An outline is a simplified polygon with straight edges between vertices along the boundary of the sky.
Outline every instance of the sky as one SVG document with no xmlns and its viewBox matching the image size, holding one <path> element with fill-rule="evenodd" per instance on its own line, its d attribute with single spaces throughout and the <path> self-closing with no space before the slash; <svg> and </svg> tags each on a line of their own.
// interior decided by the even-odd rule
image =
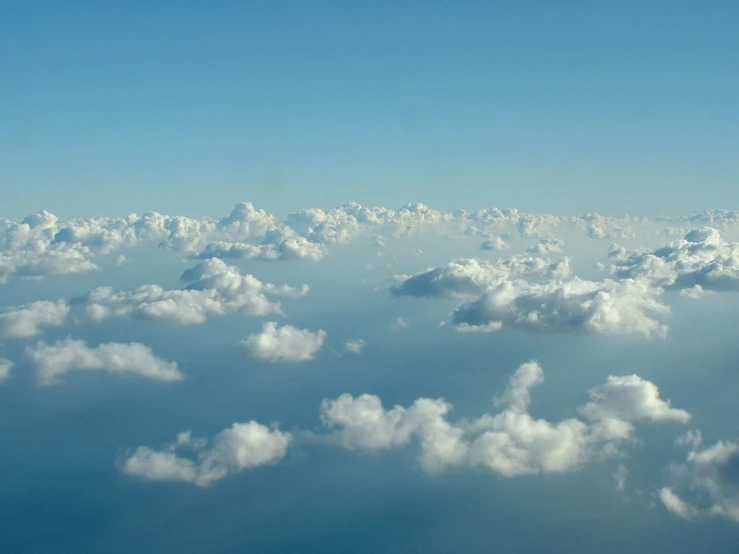
<svg viewBox="0 0 739 554">
<path fill-rule="evenodd" d="M 739 305 L 739 224 L 736 3 L 671 2 L 372 2 L 153 2 L 24 2 L 0 6 L 0 357 L 0 552 L 12 554 L 183 553 L 549 553 L 732 553 L 739 542 L 739 459 L 736 315 Z"/>
<path fill-rule="evenodd" d="M 0 92 L 0 171 L 5 215 L 19 217 L 43 208 L 64 216 L 140 213 L 151 210 L 214 216 L 240 198 L 282 215 L 312 205 L 326 208 L 350 202 L 397 207 L 417 200 L 447 211 L 492 205 L 565 215 L 593 211 L 647 215 L 683 213 L 736 203 L 739 143 L 737 53 L 739 40 L 733 28 L 739 12 L 735 2 L 375 2 L 370 4 L 335 2 L 176 2 L 7 2 L 0 8 L 1 66 L 5 84 Z"/>
</svg>

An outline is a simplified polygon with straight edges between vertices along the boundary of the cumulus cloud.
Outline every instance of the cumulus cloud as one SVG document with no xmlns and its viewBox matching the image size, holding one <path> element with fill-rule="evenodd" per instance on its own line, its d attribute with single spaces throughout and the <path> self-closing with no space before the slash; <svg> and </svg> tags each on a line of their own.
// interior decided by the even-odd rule
<svg viewBox="0 0 739 554">
<path fill-rule="evenodd" d="M 480 245 L 480 250 L 494 251 L 498 251 L 510 248 L 510 244 L 508 244 L 500 235 L 495 237 L 491 237 L 483 241 Z"/>
<path fill-rule="evenodd" d="M 659 295 L 661 291 L 652 287 L 646 282 L 633 280 L 596 282 L 574 278 L 567 281 L 554 281 L 538 284 L 521 280 L 507 281 L 488 289 L 475 301 L 461 306 L 452 314 L 452 322 L 457 325 L 466 325 L 470 327 L 485 326 L 499 323 L 504 326 L 532 331 L 551 332 L 579 332 L 609 334 L 635 334 L 665 336 L 668 328 L 657 319 L 670 313 L 669 308 L 660 302 Z"/>
<path fill-rule="evenodd" d="M 324 330 L 312 331 L 305 329 L 298 329 L 290 325 L 280 327 L 274 322 L 265 322 L 260 333 L 252 334 L 241 343 L 246 352 L 252 357 L 273 362 L 299 362 L 312 360 L 321 348 L 325 340 L 327 334 Z"/>
<path fill-rule="evenodd" d="M 240 242 L 228 242 L 220 241 L 208 244 L 203 251 L 192 257 L 199 259 L 219 258 L 224 259 L 250 259 L 267 261 L 282 260 L 302 260 L 319 261 L 328 254 L 325 245 L 308 241 L 303 237 L 297 236 L 280 240 L 277 244 L 263 244 L 257 245 Z"/>
<path fill-rule="evenodd" d="M 688 232 L 683 238 L 653 250 L 628 251 L 621 247 L 614 246 L 609 254 L 613 261 L 611 270 L 619 278 L 638 278 L 648 280 L 656 286 L 669 290 L 682 290 L 686 296 L 698 298 L 711 291 L 739 291 L 739 243 L 726 242 L 718 230 L 706 227 Z"/>
<path fill-rule="evenodd" d="M 206 487 L 219 480 L 242 471 L 277 463 L 285 456 L 292 441 L 292 435 L 277 428 L 270 428 L 254 421 L 243 423 L 236 423 L 216 435 L 211 448 L 206 448 L 208 440 L 192 438 L 189 431 L 180 434 L 176 441 L 161 450 L 156 450 L 146 446 L 141 446 L 130 452 L 123 462 L 121 471 L 130 476 L 153 481 L 178 481 L 192 483 L 201 487 Z M 177 451 L 187 447 L 195 453 L 189 457 L 179 455 Z"/>
<path fill-rule="evenodd" d="M 52 344 L 41 342 L 26 348 L 26 354 L 35 367 L 37 382 L 42 385 L 53 385 L 59 383 L 63 375 L 73 371 L 102 371 L 121 374 L 133 374 L 154 380 L 169 382 L 182 380 L 183 376 L 179 371 L 175 362 L 169 362 L 155 356 L 147 346 L 139 343 L 107 343 L 91 348 L 84 341 L 68 338 Z"/>
<path fill-rule="evenodd" d="M 540 473 L 562 473 L 576 469 L 600 453 L 614 451 L 620 443 L 633 437 L 635 421 L 684 423 L 689 417 L 686 411 L 670 409 L 668 402 L 659 399 L 657 386 L 638 378 L 611 377 L 607 383 L 590 391 L 591 401 L 579 410 L 586 420 L 571 418 L 556 422 L 533 418 L 528 412 L 531 401 L 530 390 L 544 381 L 543 371 L 537 362 L 532 361 L 521 365 L 511 377 L 506 392 L 495 401 L 503 410 L 495 415 L 485 414 L 477 419 L 451 423 L 446 419 L 453 407 L 443 399 L 419 398 L 407 408 L 398 405 L 385 410 L 379 397 L 366 394 L 355 397 L 346 393 L 333 400 L 323 400 L 320 411 L 323 428 L 329 432 L 322 440 L 350 450 L 372 450 L 394 448 L 417 440 L 420 447 L 419 461 L 426 471 L 436 472 L 448 466 L 479 466 L 506 477 Z"/>
<path fill-rule="evenodd" d="M 16 307 L 5 308 L 0 311 L 0 338 L 25 338 L 39 335 L 42 327 L 60 326 L 64 324 L 69 313 L 69 307 L 64 300 L 58 301 L 38 301 Z"/>
<path fill-rule="evenodd" d="M 471 258 L 455 260 L 436 268 L 430 268 L 423 272 L 412 275 L 398 275 L 394 278 L 400 282 L 390 288 L 393 295 L 398 296 L 432 297 L 437 298 L 461 298 L 478 296 L 486 290 L 517 277 L 527 275 L 536 275 L 563 278 L 571 274 L 571 264 L 568 258 L 555 263 L 539 257 L 515 256 L 509 259 L 492 263 Z"/>
<path fill-rule="evenodd" d="M 564 245 L 563 241 L 557 238 L 543 238 L 536 244 L 528 248 L 527 247 L 527 252 L 539 255 L 544 255 L 554 253 L 561 253 Z"/>
<path fill-rule="evenodd" d="M 11 371 L 13 366 L 13 362 L 9 360 L 4 358 L 0 358 L 0 384 L 4 383 L 10 376 Z"/>
<path fill-rule="evenodd" d="M 208 316 L 229 314 L 266 315 L 281 313 L 280 303 L 269 299 L 269 295 L 296 298 L 306 295 L 309 289 L 306 284 L 299 288 L 263 283 L 251 274 L 242 275 L 236 267 L 227 265 L 221 260 L 213 258 L 183 272 L 181 280 L 189 284 L 183 289 L 168 290 L 156 285 L 145 285 L 128 292 L 116 292 L 110 287 L 101 287 L 94 290 L 86 297 L 88 315 L 91 319 L 100 320 L 110 317 L 130 317 L 147 320 L 166 321 L 182 324 L 199 324 L 205 322 Z"/>
<path fill-rule="evenodd" d="M 690 519 L 701 516 L 710 517 L 723 517 L 739 523 L 739 443 L 728 441 L 719 441 L 715 444 L 702 450 L 697 447 L 688 454 L 685 463 L 672 465 L 671 469 L 675 486 L 684 488 L 686 494 L 690 494 L 694 497 L 693 502 L 685 500 L 685 496 L 674 493 L 674 487 L 664 487 L 659 491 L 660 500 L 668 510 L 679 517 Z M 693 440 L 694 444 L 700 445 L 700 441 Z"/>
<path fill-rule="evenodd" d="M 355 339 L 346 341 L 345 345 L 345 349 L 350 352 L 356 354 L 360 354 L 364 347 L 365 347 L 366 343 L 363 339 Z"/>
</svg>

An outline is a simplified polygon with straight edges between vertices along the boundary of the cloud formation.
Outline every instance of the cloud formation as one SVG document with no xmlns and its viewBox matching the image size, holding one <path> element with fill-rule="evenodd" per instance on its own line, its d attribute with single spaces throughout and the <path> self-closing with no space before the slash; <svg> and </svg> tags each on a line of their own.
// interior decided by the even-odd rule
<svg viewBox="0 0 739 554">
<path fill-rule="evenodd" d="M 576 332 L 606 334 L 641 334 L 645 336 L 665 336 L 668 329 L 658 318 L 669 315 L 670 311 L 658 298 L 662 290 L 651 287 L 647 282 L 631 280 L 595 282 L 574 278 L 567 281 L 554 281 L 538 284 L 521 280 L 507 281 L 486 290 L 477 300 L 460 306 L 452 315 L 452 323 L 467 327 L 486 327 L 493 329 L 498 326 L 541 332 Z"/>
<path fill-rule="evenodd" d="M 128 317 L 145 320 L 166 321 L 182 324 L 202 324 L 211 315 L 240 314 L 261 316 L 282 313 L 280 303 L 269 299 L 269 295 L 293 298 L 305 296 L 310 289 L 306 284 L 297 289 L 286 285 L 279 286 L 262 282 L 250 274 L 242 275 L 236 267 L 227 265 L 221 260 L 213 258 L 199 264 L 183 273 L 180 279 L 188 285 L 183 289 L 166 290 L 156 285 L 144 285 L 130 292 L 114 292 L 111 287 L 101 287 L 94 290 L 86 297 L 87 315 L 94 320 L 101 320 L 110 317 Z"/>
<path fill-rule="evenodd" d="M 724 240 L 719 231 L 713 228 L 705 227 L 687 233 L 683 238 L 653 250 L 645 249 L 634 251 L 628 251 L 621 247 L 613 246 L 609 254 L 613 262 L 611 268 L 613 274 L 622 279 L 644 279 L 667 290 L 678 290 L 685 291 L 685 295 L 696 298 L 702 296 L 708 291 L 739 291 L 739 243 L 731 243 Z"/>
<path fill-rule="evenodd" d="M 192 483 L 200 487 L 206 487 L 228 476 L 246 470 L 277 463 L 284 457 L 292 440 L 292 434 L 267 427 L 254 421 L 243 423 L 236 423 L 215 436 L 212 447 L 206 448 L 207 441 L 203 439 L 192 439 L 189 431 L 180 434 L 176 441 L 162 450 L 157 450 L 144 446 L 138 447 L 126 457 L 122 465 L 122 471 L 127 475 L 153 481 L 178 481 Z M 193 457 L 180 456 L 177 451 L 185 448 L 195 452 Z"/>
<path fill-rule="evenodd" d="M 418 398 L 408 409 L 399 405 L 385 410 L 379 397 L 367 394 L 355 397 L 346 393 L 333 400 L 324 400 L 321 405 L 321 423 L 329 433 L 324 440 L 350 450 L 367 450 L 386 449 L 405 445 L 417 438 L 420 448 L 419 461 L 426 471 L 436 472 L 448 466 L 479 466 L 506 477 L 542 473 L 560 473 L 574 470 L 596 456 L 614 452 L 618 445 L 633 438 L 635 421 L 686 423 L 690 417 L 687 412 L 670 408 L 669 403 L 659 398 L 658 389 L 654 384 L 636 377 L 610 377 L 606 385 L 589 390 L 591 401 L 578 410 L 585 419 L 572 418 L 553 423 L 542 419 L 534 419 L 528 412 L 531 400 L 530 389 L 544 381 L 543 371 L 537 362 L 529 362 L 520 366 L 512 376 L 506 391 L 495 403 L 504 410 L 494 415 L 486 414 L 475 420 L 450 423 L 446 418 L 453 408 L 444 399 Z"/>
<path fill-rule="evenodd" d="M 698 445 L 689 453 L 684 464 L 675 464 L 669 468 L 674 483 L 674 487 L 663 487 L 658 494 L 661 501 L 667 510 L 675 515 L 684 519 L 694 519 L 700 517 L 723 517 L 739 523 L 739 443 L 728 441 L 720 441 L 709 447 L 699 450 L 700 440 L 686 441 Z M 692 502 L 685 500 L 685 496 L 674 491 L 677 486 L 692 496 Z"/>
<path fill-rule="evenodd" d="M 0 338 L 25 338 L 35 336 L 41 333 L 41 328 L 46 327 L 60 326 L 64 324 L 69 313 L 69 307 L 64 300 L 58 301 L 38 301 L 20 306 L 5 308 L 0 311 Z"/>
<path fill-rule="evenodd" d="M 170 382 L 183 380 L 183 376 L 179 371 L 175 362 L 169 362 L 155 356 L 149 347 L 139 343 L 107 343 L 91 348 L 84 341 L 68 338 L 52 344 L 41 342 L 26 348 L 26 354 L 30 359 L 35 368 L 37 382 L 42 385 L 54 385 L 59 383 L 63 375 L 73 371 L 100 371 L 119 374 L 132 374 L 158 381 Z"/>
<path fill-rule="evenodd" d="M 10 376 L 11 371 L 13 367 L 13 362 L 7 359 L 0 357 L 0 384 L 4 383 Z"/>
<path fill-rule="evenodd" d="M 515 256 L 509 259 L 492 262 L 482 261 L 474 258 L 454 260 L 442 266 L 411 275 L 398 275 L 394 277 L 399 283 L 391 287 L 392 294 L 396 296 L 407 296 L 441 298 L 462 298 L 478 296 L 486 290 L 520 276 L 537 275 L 561 279 L 567 277 L 572 272 L 569 257 L 556 263 L 542 258 L 523 256 Z"/>
<path fill-rule="evenodd" d="M 241 342 L 244 349 L 251 357 L 272 362 L 301 362 L 313 359 L 324 343 L 327 333 L 322 330 L 314 331 L 296 328 L 290 325 L 278 326 L 276 322 L 265 322 L 260 333 L 252 334 Z"/>
<path fill-rule="evenodd" d="M 365 347 L 366 343 L 363 339 L 355 339 L 351 340 L 347 340 L 344 346 L 346 350 L 354 354 L 360 354 L 364 347 Z"/>
</svg>

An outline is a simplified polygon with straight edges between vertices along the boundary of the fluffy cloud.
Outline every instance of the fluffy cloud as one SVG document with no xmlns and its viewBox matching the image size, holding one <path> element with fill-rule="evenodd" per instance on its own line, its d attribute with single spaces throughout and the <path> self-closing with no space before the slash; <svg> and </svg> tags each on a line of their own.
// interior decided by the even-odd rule
<svg viewBox="0 0 739 554">
<path fill-rule="evenodd" d="M 528 412 L 531 388 L 543 382 L 544 376 L 539 363 L 529 362 L 520 366 L 510 379 L 506 392 L 495 403 L 505 409 L 495 415 L 485 414 L 476 420 L 451 423 L 445 419 L 453 407 L 442 399 L 419 398 L 408 408 L 401 406 L 385 409 L 379 397 L 367 394 L 355 397 L 346 393 L 333 400 L 324 400 L 321 405 L 321 422 L 329 434 L 323 439 L 349 450 L 366 450 L 385 449 L 406 445 L 416 438 L 420 446 L 419 461 L 427 471 L 438 471 L 449 465 L 480 466 L 506 477 L 540 473 L 560 473 L 576 469 L 600 453 L 614 452 L 618 444 L 633 437 L 635 421 L 686 423 L 690 416 L 687 412 L 670 408 L 669 403 L 660 399 L 656 385 L 636 377 L 610 377 L 607 384 L 590 390 L 591 401 L 579 410 L 585 417 L 585 421 L 573 418 L 554 423 L 532 417 Z"/>
<path fill-rule="evenodd" d="M 44 385 L 53 385 L 59 383 L 64 374 L 74 371 L 102 371 L 121 374 L 134 374 L 154 380 L 170 382 L 182 380 L 183 376 L 179 371 L 176 363 L 163 360 L 154 355 L 148 347 L 139 343 L 106 343 L 90 349 L 84 341 L 67 338 L 54 344 L 39 343 L 35 346 L 27 346 L 26 353 L 35 367 L 37 383 Z"/>
<path fill-rule="evenodd" d="M 544 238 L 535 245 L 527 248 L 527 252 L 539 255 L 543 255 L 562 252 L 564 244 L 562 240 L 555 238 Z"/>
<path fill-rule="evenodd" d="M 661 291 L 650 286 L 647 282 L 631 280 L 595 282 L 574 278 L 567 281 L 554 281 L 538 284 L 520 280 L 506 281 L 485 291 L 476 301 L 462 305 L 452 315 L 452 323 L 474 327 L 495 324 L 532 331 L 553 332 L 579 332 L 613 334 L 637 333 L 647 336 L 665 336 L 668 328 L 656 318 L 667 315 L 671 312 L 658 298 Z"/>
<path fill-rule="evenodd" d="M 609 255 L 613 259 L 612 272 L 619 278 L 636 278 L 647 279 L 655 285 L 670 290 L 684 290 L 687 296 L 700 297 L 708 291 L 739 291 L 739 243 L 730 243 L 723 240 L 719 231 L 713 228 L 704 227 L 687 233 L 683 238 L 665 246 L 652 250 L 641 250 L 630 252 L 620 247 L 613 246 Z"/>
<path fill-rule="evenodd" d="M 680 486 L 695 497 L 694 503 L 684 500 L 684 496 L 679 496 L 672 487 L 664 487 L 659 492 L 659 497 L 666 509 L 677 516 L 687 519 L 691 519 L 701 516 L 712 516 L 723 517 L 739 523 L 739 443 L 724 441 L 720 441 L 715 444 L 702 450 L 696 449 L 690 452 L 684 464 L 673 465 L 670 469 L 676 486 Z"/>
<path fill-rule="evenodd" d="M 394 278 L 401 282 L 391 288 L 392 295 L 401 296 L 431 297 L 438 298 L 461 298 L 478 296 L 487 289 L 501 284 L 508 280 L 525 275 L 538 275 L 563 278 L 571 273 L 570 259 L 566 258 L 558 263 L 537 257 L 515 256 L 511 258 L 491 263 L 472 258 L 455 260 L 436 268 L 430 268 L 423 272 L 412 275 L 399 275 Z"/>
<path fill-rule="evenodd" d="M 181 433 L 176 441 L 162 450 L 157 450 L 144 446 L 139 447 L 127 456 L 122 465 L 122 470 L 127 475 L 153 481 L 178 481 L 192 483 L 201 487 L 206 487 L 219 480 L 242 471 L 279 462 L 285 455 L 292 440 L 292 435 L 275 428 L 271 429 L 254 421 L 235 424 L 216 435 L 211 448 L 206 448 L 207 441 L 203 439 L 192 439 L 189 432 Z M 177 449 L 188 448 L 195 452 L 193 457 L 178 456 Z"/>
<path fill-rule="evenodd" d="M 366 343 L 363 339 L 355 339 L 346 341 L 345 345 L 345 349 L 350 352 L 356 354 L 360 354 L 364 347 L 365 347 Z"/>
<path fill-rule="evenodd" d="M 299 362 L 312 360 L 323 345 L 326 337 L 326 332 L 322 330 L 312 331 L 305 329 L 298 329 L 290 325 L 280 327 L 274 322 L 265 322 L 261 332 L 250 336 L 242 341 L 242 345 L 248 354 L 252 357 L 273 362 Z"/>
<path fill-rule="evenodd" d="M 483 241 L 480 245 L 480 250 L 498 251 L 510 248 L 510 244 L 507 243 L 503 238 L 499 236 L 494 236 L 496 237 L 491 237 Z"/>
<path fill-rule="evenodd" d="M 14 364 L 9 360 L 4 358 L 0 358 L 0 384 L 4 383 L 10 376 L 10 373 Z"/>
<path fill-rule="evenodd" d="M 69 313 L 69 307 L 65 301 L 37 301 L 32 303 L 16 307 L 5 308 L 0 314 L 0 338 L 24 338 L 39 335 L 42 327 L 55 326 L 61 326 L 65 321 Z"/>
<path fill-rule="evenodd" d="M 145 285 L 128 292 L 115 292 L 109 287 L 103 287 L 93 290 L 86 298 L 88 316 L 96 321 L 111 317 L 132 317 L 147 320 L 158 320 L 184 324 L 199 324 L 205 322 L 209 315 L 221 315 L 235 313 L 253 315 L 267 315 L 281 312 L 280 303 L 270 300 L 267 296 L 280 296 L 294 298 L 304 296 L 310 290 L 306 284 L 299 288 L 263 283 L 251 274 L 241 275 L 238 268 L 226 264 L 215 257 L 185 271 L 180 279 L 188 284 L 185 289 L 166 290 L 156 285 Z"/>
</svg>

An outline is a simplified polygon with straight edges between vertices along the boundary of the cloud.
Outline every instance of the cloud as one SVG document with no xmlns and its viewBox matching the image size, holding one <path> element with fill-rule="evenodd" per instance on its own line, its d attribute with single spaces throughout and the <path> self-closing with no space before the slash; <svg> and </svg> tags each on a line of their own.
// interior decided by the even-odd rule
<svg viewBox="0 0 739 554">
<path fill-rule="evenodd" d="M 407 328 L 410 324 L 410 320 L 402 317 L 398 316 L 396 320 L 394 325 L 398 328 Z"/>
<path fill-rule="evenodd" d="M 461 305 L 452 315 L 452 323 L 476 327 L 500 323 L 501 326 L 540 332 L 577 332 L 607 334 L 635 334 L 665 336 L 668 328 L 656 318 L 668 315 L 671 310 L 657 299 L 661 291 L 651 287 L 646 282 L 630 280 L 596 282 L 574 278 L 567 281 L 554 281 L 538 284 L 520 280 L 506 281 L 485 291 L 476 301 Z"/>
<path fill-rule="evenodd" d="M 248 354 L 252 357 L 273 362 L 299 362 L 312 360 L 321 348 L 325 340 L 327 334 L 323 329 L 314 332 L 306 329 L 298 329 L 290 325 L 280 327 L 274 322 L 265 322 L 260 333 L 251 335 L 242 341 L 242 345 Z"/>
<path fill-rule="evenodd" d="M 11 371 L 13 367 L 13 362 L 9 360 L 4 358 L 0 358 L 0 384 L 4 383 L 10 376 Z"/>
<path fill-rule="evenodd" d="M 527 248 L 527 252 L 539 255 L 544 255 L 554 253 L 561 253 L 564 245 L 563 241 L 557 238 L 543 238 L 535 245 Z"/>
<path fill-rule="evenodd" d="M 399 275 L 394 277 L 401 282 L 391 287 L 392 294 L 396 296 L 407 296 L 441 298 L 461 298 L 478 296 L 489 288 L 496 286 L 516 277 L 527 275 L 538 275 L 563 278 L 571 273 L 570 259 L 566 258 L 558 263 L 541 258 L 521 256 L 515 256 L 509 259 L 492 263 L 471 258 L 455 260 L 436 268 L 430 268 L 423 272 L 412 275 Z"/>
<path fill-rule="evenodd" d="M 141 446 L 132 451 L 123 462 L 122 468 L 123 473 L 130 476 L 153 481 L 178 481 L 192 483 L 201 487 L 206 487 L 226 477 L 246 470 L 277 463 L 285 456 L 293 436 L 276 428 L 270 428 L 251 420 L 246 423 L 235 423 L 229 428 L 216 435 L 211 448 L 206 448 L 207 441 L 203 439 L 192 439 L 189 431 L 179 434 L 177 440 L 162 450 L 155 450 L 149 447 Z M 194 457 L 184 457 L 177 454 L 177 450 L 187 447 L 195 451 Z"/>
<path fill-rule="evenodd" d="M 68 338 L 52 344 L 41 342 L 26 348 L 26 354 L 35 366 L 37 382 L 42 385 L 53 385 L 59 383 L 63 375 L 73 371 L 102 371 L 121 374 L 134 374 L 154 380 L 170 382 L 183 380 L 183 375 L 178 371 L 176 362 L 169 362 L 155 356 L 147 346 L 139 343 L 109 343 L 90 348 L 84 341 Z"/>
<path fill-rule="evenodd" d="M 363 339 L 355 339 L 346 341 L 345 345 L 345 349 L 350 352 L 356 354 L 360 354 L 364 347 L 365 347 L 366 343 Z"/>
<path fill-rule="evenodd" d="M 483 241 L 480 245 L 480 250 L 493 251 L 498 251 L 510 248 L 510 244 L 506 242 L 503 238 L 499 236 L 495 236 L 487 239 Z"/>
<path fill-rule="evenodd" d="M 239 314 L 256 315 L 281 314 L 280 303 L 270 300 L 267 296 L 278 296 L 297 298 L 306 295 L 310 289 L 306 284 L 299 288 L 263 283 L 251 274 L 241 275 L 237 267 L 226 265 L 222 260 L 213 258 L 183 272 L 181 280 L 189 284 L 185 289 L 166 290 L 156 285 L 145 285 L 128 292 L 114 292 L 111 287 L 101 287 L 94 290 L 86 297 L 88 315 L 91 319 L 100 320 L 110 317 L 129 317 L 146 320 L 167 321 L 182 324 L 203 324 L 209 315 Z"/>
<path fill-rule="evenodd" d="M 41 327 L 58 326 L 63 325 L 69 313 L 69 307 L 65 301 L 38 301 L 16 307 L 4 308 L 0 313 L 0 338 L 25 338 L 35 336 L 41 333 Z"/>
<path fill-rule="evenodd" d="M 674 514 L 682 518 L 691 519 L 701 516 L 710 517 L 723 517 L 739 523 L 739 443 L 727 441 L 719 441 L 715 444 L 701 450 L 696 448 L 689 453 L 684 464 L 675 464 L 670 468 L 675 485 L 684 488 L 686 493 L 691 492 L 695 503 L 688 502 L 674 492 L 674 487 L 664 487 L 659 491 L 660 498 L 667 509 Z M 700 445 L 700 441 L 693 440 L 694 444 Z"/>
<path fill-rule="evenodd" d="M 478 333 L 482 333 L 493 332 L 501 330 L 503 326 L 502 322 L 498 321 L 494 321 L 483 325 L 470 325 L 466 323 L 462 323 L 455 326 L 455 329 L 459 332 Z M 445 324 L 447 322 L 441 322 Z"/>
<path fill-rule="evenodd" d="M 527 474 L 568 472 L 578 468 L 599 454 L 614 452 L 619 444 L 634 437 L 633 421 L 685 423 L 690 416 L 686 411 L 669 408 L 669 403 L 660 399 L 657 387 L 647 381 L 625 377 L 611 377 L 605 385 L 590 390 L 591 401 L 578 411 L 586 416 L 584 420 L 571 418 L 556 422 L 533 418 L 528 412 L 531 401 L 530 390 L 544 380 L 543 372 L 538 362 L 533 361 L 521 365 L 511 377 L 506 391 L 495 403 L 504 410 L 494 415 L 486 414 L 474 420 L 463 420 L 455 424 L 446 420 L 453 407 L 443 399 L 418 398 L 408 408 L 398 405 L 385 410 L 379 397 L 366 394 L 355 397 L 346 393 L 333 400 L 323 400 L 320 411 L 322 426 L 329 433 L 317 439 L 351 450 L 378 450 L 405 446 L 416 438 L 420 446 L 419 461 L 426 471 L 437 472 L 448 466 L 482 467 L 506 477 L 514 477 Z"/>
<path fill-rule="evenodd" d="M 629 251 L 621 247 L 613 246 L 609 255 L 614 260 L 610 270 L 621 279 L 632 278 L 647 279 L 656 286 L 669 290 L 682 290 L 686 296 L 698 298 L 711 291 L 739 291 L 739 243 L 729 243 L 722 238 L 720 232 L 714 228 L 704 227 L 687 233 L 683 238 L 656 249 Z"/>
<path fill-rule="evenodd" d="M 656 385 L 636 375 L 626 376 L 609 376 L 606 383 L 594 388 L 589 391 L 590 401 L 580 411 L 587 419 L 596 420 L 619 419 L 625 421 L 648 420 L 654 422 L 662 422 L 671 421 L 681 423 L 688 423 L 691 418 L 691 414 L 684 410 L 672 408 L 669 402 L 661 399 Z"/>
<path fill-rule="evenodd" d="M 664 487 L 659 490 L 658 497 L 666 509 L 675 515 L 684 519 L 694 519 L 698 514 L 697 509 L 684 501 L 668 487 Z"/>
<path fill-rule="evenodd" d="M 327 255 L 327 248 L 322 244 L 311 242 L 303 237 L 297 236 L 280 240 L 277 244 L 265 244 L 257 245 L 240 242 L 230 242 L 220 241 L 208 244 L 201 252 L 192 258 L 199 259 L 219 258 L 224 259 L 250 259 L 266 261 L 306 260 L 313 261 L 319 261 Z"/>
</svg>

